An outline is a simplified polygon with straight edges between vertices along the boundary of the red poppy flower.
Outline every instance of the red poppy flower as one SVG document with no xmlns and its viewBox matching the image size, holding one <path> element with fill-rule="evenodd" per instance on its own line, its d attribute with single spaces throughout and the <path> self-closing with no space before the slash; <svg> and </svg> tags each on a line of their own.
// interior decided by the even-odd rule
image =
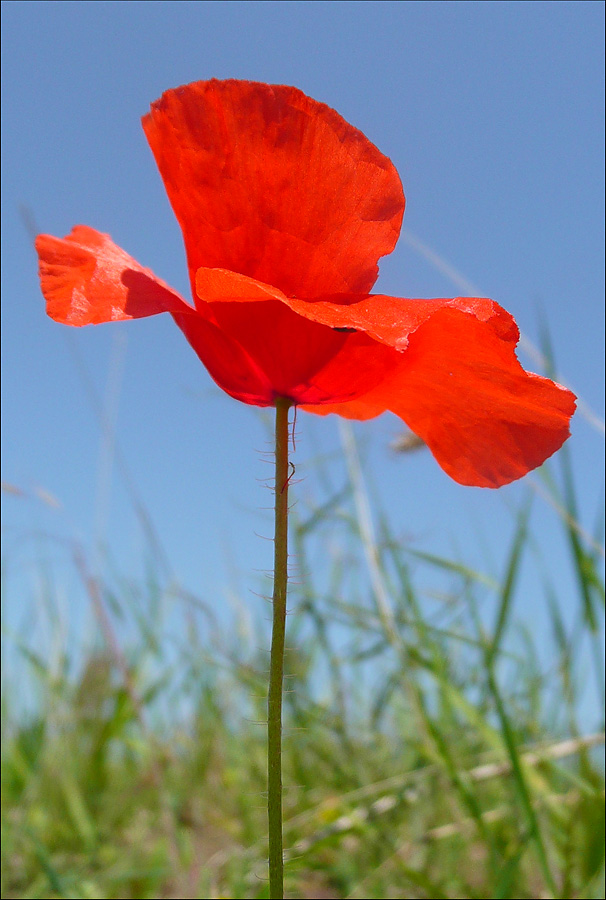
<svg viewBox="0 0 606 900">
<path fill-rule="evenodd" d="M 99 232 L 79 225 L 64 239 L 41 235 L 37 239 L 41 284 L 50 317 L 65 324 L 84 325 L 169 312 L 218 385 L 236 399 L 258 406 L 273 405 L 277 397 L 286 397 L 309 412 L 367 419 L 390 409 L 427 443 L 442 468 L 460 484 L 497 487 L 525 475 L 557 450 L 568 436 L 575 396 L 552 381 L 524 371 L 514 354 L 519 335 L 514 319 L 492 300 L 475 298 L 412 300 L 369 294 L 378 274 L 377 260 L 395 248 L 404 210 L 404 194 L 393 163 L 334 111 L 291 87 L 235 81 L 194 83 L 163 94 L 142 123 L 183 234 L 195 307 Z"/>
</svg>

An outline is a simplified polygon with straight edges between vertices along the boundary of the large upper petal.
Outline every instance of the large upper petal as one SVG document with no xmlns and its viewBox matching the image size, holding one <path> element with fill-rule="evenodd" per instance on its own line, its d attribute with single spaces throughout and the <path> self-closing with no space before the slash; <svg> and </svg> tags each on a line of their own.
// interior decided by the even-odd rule
<svg viewBox="0 0 606 900">
<path fill-rule="evenodd" d="M 191 84 L 165 92 L 142 122 L 184 237 L 192 285 L 199 267 L 230 269 L 277 287 L 289 296 L 308 297 L 345 292 L 368 292 L 377 278 L 377 259 L 393 250 L 398 237 L 405 203 L 401 183 L 393 164 L 361 133 L 329 107 L 311 99 L 295 88 L 250 82 L 213 80 Z"/>
<path fill-rule="evenodd" d="M 109 236 L 87 226 L 78 225 L 63 239 L 44 234 L 38 235 L 35 246 L 39 257 L 39 272 L 42 292 L 47 302 L 47 314 L 56 321 L 75 326 L 144 317 L 164 312 L 191 312 L 193 308 L 151 271 L 143 267 L 113 242 Z"/>
<path fill-rule="evenodd" d="M 342 404 L 306 406 L 307 411 L 322 414 L 333 412 L 355 419 L 368 419 L 388 410 L 400 416 L 414 432 L 426 442 L 442 468 L 458 483 L 495 488 L 517 479 L 538 466 L 559 449 L 569 435 L 569 422 L 575 408 L 574 394 L 550 380 L 524 371 L 514 352 L 520 335 L 512 317 L 493 301 L 477 298 L 424 301 L 389 299 L 392 312 L 401 309 L 400 323 L 417 324 L 408 331 L 400 331 L 389 315 L 382 325 L 377 314 L 371 327 L 373 306 L 383 307 L 381 297 L 369 297 L 339 308 L 333 302 L 308 304 L 317 322 L 321 317 L 327 324 L 332 320 L 360 328 L 365 320 L 379 341 L 402 349 L 394 351 L 397 362 L 380 383 L 355 399 Z"/>
</svg>

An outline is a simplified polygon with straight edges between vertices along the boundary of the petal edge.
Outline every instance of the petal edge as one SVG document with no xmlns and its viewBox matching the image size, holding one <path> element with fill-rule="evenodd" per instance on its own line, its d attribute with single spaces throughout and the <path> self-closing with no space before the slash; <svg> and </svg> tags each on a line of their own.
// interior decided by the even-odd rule
<svg viewBox="0 0 606 900">
<path fill-rule="evenodd" d="M 47 313 L 54 320 L 61 323 L 76 326 L 144 317 L 165 312 L 190 312 L 193 308 L 150 270 L 143 267 L 114 243 L 109 236 L 87 226 L 78 225 L 63 239 L 44 234 L 38 235 L 35 244 L 39 259 L 39 273 L 42 292 L 47 302 Z"/>
<path fill-rule="evenodd" d="M 513 320 L 505 313 L 486 319 L 450 304 L 431 314 L 409 337 L 407 349 L 399 355 L 398 367 L 377 387 L 355 401 L 323 407 L 305 407 L 318 415 L 333 412 L 354 419 L 368 419 L 388 410 L 402 418 L 412 431 L 425 441 L 439 464 L 450 477 L 464 485 L 496 488 L 520 478 L 541 464 L 561 447 L 570 434 L 569 423 L 575 409 L 575 397 L 570 391 L 546 378 L 525 371 L 516 358 L 517 330 L 506 325 Z"/>
</svg>

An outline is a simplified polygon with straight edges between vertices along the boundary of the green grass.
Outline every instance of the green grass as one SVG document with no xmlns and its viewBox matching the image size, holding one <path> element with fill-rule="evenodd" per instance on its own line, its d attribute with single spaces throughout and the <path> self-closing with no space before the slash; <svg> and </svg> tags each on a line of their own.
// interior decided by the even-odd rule
<svg viewBox="0 0 606 900">
<path fill-rule="evenodd" d="M 603 725 L 596 718 L 590 735 L 581 729 L 582 687 L 598 700 L 603 693 L 601 628 L 604 596 L 600 532 L 588 536 L 579 525 L 572 473 L 564 454 L 561 480 L 543 471 L 541 484 L 561 521 L 575 578 L 576 596 L 564 595 L 545 578 L 543 596 L 532 600 L 547 607 L 551 633 L 529 634 L 516 618 L 515 605 L 522 563 L 535 554 L 531 498 L 520 508 L 503 572 L 477 572 L 463 561 L 411 550 L 395 539 L 368 498 L 351 433 L 344 432 L 350 479 L 315 508 L 292 518 L 292 551 L 301 578 L 290 586 L 284 755 L 286 878 L 288 896 L 298 898 L 596 898 L 604 897 L 604 771 L 600 761 Z M 162 612 L 175 588 L 152 567 L 146 583 L 134 589 L 90 578 L 82 553 L 72 559 L 103 636 L 76 667 L 67 654 L 36 654 L 26 641 L 13 639 L 12 656 L 19 655 L 18 675 L 37 691 L 26 720 L 20 710 L 21 686 L 7 672 L 3 702 L 2 805 L 3 898 L 266 898 L 265 722 L 267 651 L 267 631 L 243 637 L 244 623 L 199 628 L 199 601 L 180 596 L 188 625 L 167 640 Z M 329 570 L 318 574 L 310 559 L 329 534 L 334 548 Z M 431 580 L 444 586 L 440 597 L 425 596 Z M 52 595 L 48 598 L 58 632 L 62 626 Z"/>
</svg>

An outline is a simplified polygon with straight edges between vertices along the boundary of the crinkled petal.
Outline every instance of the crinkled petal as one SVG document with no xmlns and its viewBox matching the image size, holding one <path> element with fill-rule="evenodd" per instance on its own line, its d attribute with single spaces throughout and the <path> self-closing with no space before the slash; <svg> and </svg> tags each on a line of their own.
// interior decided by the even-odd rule
<svg viewBox="0 0 606 900">
<path fill-rule="evenodd" d="M 274 387 L 274 396 L 286 396 L 299 405 L 337 402 L 336 398 L 364 399 L 400 362 L 400 352 L 407 347 L 410 336 L 439 310 L 452 308 L 469 313 L 482 322 L 491 322 L 491 329 L 503 338 L 518 342 L 518 330 L 511 316 L 491 300 L 480 298 L 409 300 L 381 295 L 342 294 L 308 300 L 291 298 L 273 286 L 231 271 L 215 268 L 200 268 L 196 274 L 196 291 L 200 304 L 227 335 L 234 339 L 257 364 Z"/>
<path fill-rule="evenodd" d="M 491 327 L 500 337 L 517 342 L 519 334 L 515 321 L 505 310 L 492 300 L 483 298 L 426 299 L 405 299 L 383 295 L 361 295 L 352 294 L 317 298 L 310 300 L 284 298 L 284 302 L 294 311 L 311 320 L 336 329 L 350 329 L 363 332 L 380 342 L 401 351 L 406 349 L 410 335 L 438 311 L 449 308 L 468 313 L 482 322 L 491 322 Z"/>
<path fill-rule="evenodd" d="M 400 416 L 413 431 L 427 443 L 439 464 L 452 478 L 462 484 L 496 488 L 519 478 L 540 465 L 562 445 L 569 435 L 569 422 L 575 408 L 575 398 L 571 392 L 549 380 L 524 370 L 515 355 L 518 333 L 513 319 L 495 304 L 496 314 L 486 317 L 489 301 L 475 301 L 464 298 L 457 301 L 446 301 L 409 334 L 406 349 L 397 354 L 398 364 L 377 387 L 349 403 L 305 408 L 320 415 L 332 412 L 355 419 L 367 419 L 389 410 Z M 399 301 L 404 305 L 416 301 Z"/>
<path fill-rule="evenodd" d="M 410 334 L 437 311 L 448 308 L 470 313 L 482 322 L 492 320 L 491 327 L 500 337 L 518 342 L 519 332 L 512 316 L 492 300 L 485 298 L 460 297 L 451 299 L 405 299 L 377 294 L 340 294 L 308 299 L 290 298 L 274 286 L 231 271 L 215 268 L 200 268 L 196 274 L 195 288 L 197 297 L 206 304 L 225 302 L 254 302 L 272 299 L 278 300 L 302 317 L 340 332 L 353 331 L 363 332 L 378 341 L 399 350 L 406 348 Z"/>
<path fill-rule="evenodd" d="M 165 312 L 183 312 L 193 310 L 180 296 L 148 269 L 141 266 L 113 242 L 109 236 L 86 226 L 79 225 L 73 228 L 70 234 L 63 239 L 43 234 L 36 238 L 36 247 L 39 257 L 39 272 L 42 292 L 47 302 L 47 314 L 56 321 L 76 326 L 143 317 Z"/>
<path fill-rule="evenodd" d="M 361 133 L 329 107 L 313 100 L 295 88 L 242 81 L 214 81 L 193 83 L 164 93 L 142 122 L 184 237 L 193 288 L 196 271 L 201 267 L 228 269 L 271 284 L 290 296 L 308 297 L 345 292 L 368 292 L 377 278 L 377 259 L 393 250 L 399 233 L 405 203 L 401 183 L 393 164 Z"/>
</svg>

